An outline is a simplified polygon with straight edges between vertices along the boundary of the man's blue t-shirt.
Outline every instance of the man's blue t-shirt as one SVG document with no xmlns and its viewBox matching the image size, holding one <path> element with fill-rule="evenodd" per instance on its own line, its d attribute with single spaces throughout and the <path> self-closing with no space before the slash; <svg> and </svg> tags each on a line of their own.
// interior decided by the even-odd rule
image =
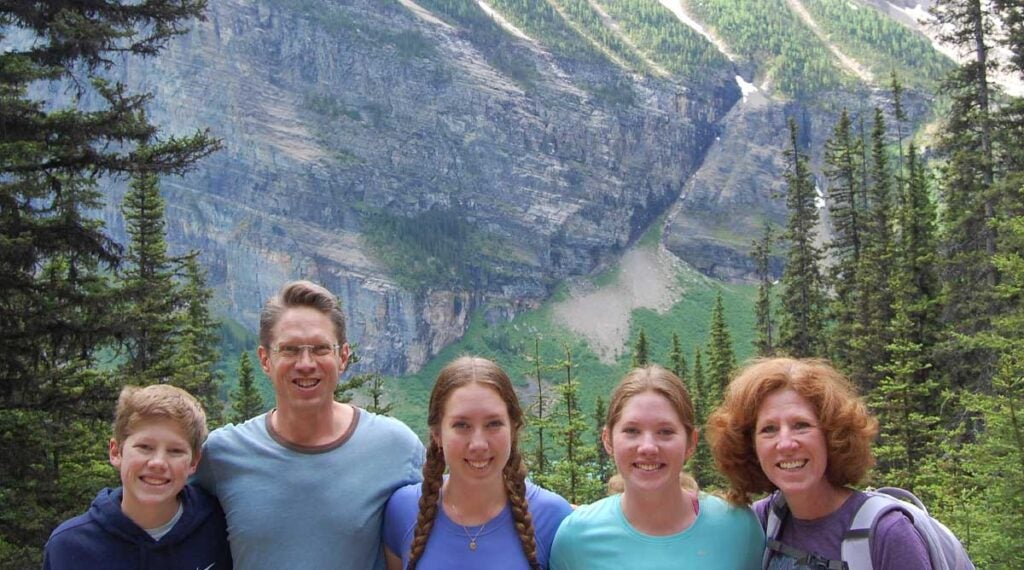
<svg viewBox="0 0 1024 570">
<path fill-rule="evenodd" d="M 380 534 L 385 503 L 395 489 L 419 480 L 425 451 L 418 437 L 404 424 L 392 418 L 377 415 L 358 408 L 349 429 L 335 443 L 317 447 L 301 447 L 285 441 L 271 429 L 268 413 L 242 423 L 213 430 L 204 446 L 202 458 L 194 480 L 218 498 L 226 514 L 231 551 L 236 567 L 248 569 L 335 568 L 358 570 L 383 569 L 384 561 Z"/>
</svg>

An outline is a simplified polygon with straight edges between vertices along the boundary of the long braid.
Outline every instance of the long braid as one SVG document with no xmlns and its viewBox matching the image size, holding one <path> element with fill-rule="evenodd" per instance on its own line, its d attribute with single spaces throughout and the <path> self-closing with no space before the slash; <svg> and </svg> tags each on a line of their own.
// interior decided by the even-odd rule
<svg viewBox="0 0 1024 570">
<path fill-rule="evenodd" d="M 517 445 L 513 444 L 512 452 L 503 471 L 504 482 L 516 528 L 523 550 L 532 570 L 539 570 L 540 566 L 537 560 L 537 551 L 534 526 L 526 497 L 526 488 L 525 481 L 527 469 L 518 450 Z"/>
<path fill-rule="evenodd" d="M 419 513 L 410 551 L 409 563 L 406 570 L 414 570 L 424 550 L 435 522 L 446 463 L 441 447 L 431 438 L 423 469 L 422 493 L 419 502 Z"/>
<path fill-rule="evenodd" d="M 446 402 L 452 393 L 463 386 L 478 383 L 491 387 L 497 392 L 506 405 L 512 430 L 511 454 L 502 472 L 504 485 L 511 507 L 515 526 L 525 554 L 532 569 L 539 570 L 533 521 L 527 505 L 525 481 L 526 467 L 518 450 L 518 433 L 523 424 L 523 413 L 511 382 L 506 373 L 492 361 L 480 357 L 463 356 L 448 364 L 439 374 L 430 396 L 427 423 L 431 431 L 430 444 L 423 470 L 424 478 L 419 506 L 419 513 L 410 551 L 407 570 L 414 570 L 418 561 L 422 556 L 437 515 L 446 462 L 439 442 Z"/>
</svg>

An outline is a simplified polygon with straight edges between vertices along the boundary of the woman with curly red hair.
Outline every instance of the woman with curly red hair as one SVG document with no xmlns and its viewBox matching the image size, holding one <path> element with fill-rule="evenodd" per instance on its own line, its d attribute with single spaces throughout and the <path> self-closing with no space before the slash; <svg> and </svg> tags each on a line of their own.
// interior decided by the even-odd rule
<svg viewBox="0 0 1024 570">
<path fill-rule="evenodd" d="M 764 528 L 773 504 L 785 504 L 789 509 L 775 540 L 769 540 L 765 569 L 845 567 L 841 561 L 841 546 L 845 532 L 867 495 L 850 487 L 862 481 L 875 462 L 870 447 L 879 427 L 847 378 L 824 360 L 783 358 L 758 359 L 741 370 L 728 386 L 722 405 L 708 418 L 707 435 L 718 467 L 731 483 L 726 497 L 735 505 L 748 505 L 753 494 L 772 493 L 752 505 Z M 906 515 L 897 511 L 882 516 L 871 544 L 871 558 L 875 569 L 932 570 L 926 545 Z"/>
<path fill-rule="evenodd" d="M 429 444 L 423 471 L 423 482 L 397 489 L 387 504 L 383 532 L 389 570 L 402 569 L 547 569 L 552 539 L 560 523 L 572 509 L 562 497 L 526 481 L 527 470 L 518 446 L 519 433 L 524 423 L 523 412 L 507 374 L 491 360 L 466 356 L 449 363 L 440 373 L 432 390 L 428 410 Z"/>
</svg>

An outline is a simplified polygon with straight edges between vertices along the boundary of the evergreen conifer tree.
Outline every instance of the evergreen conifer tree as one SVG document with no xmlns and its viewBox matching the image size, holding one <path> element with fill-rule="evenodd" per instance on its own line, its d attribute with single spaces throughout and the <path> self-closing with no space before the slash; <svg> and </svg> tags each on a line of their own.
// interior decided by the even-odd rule
<svg viewBox="0 0 1024 570">
<path fill-rule="evenodd" d="M 0 559 L 6 567 L 28 568 L 41 566 L 41 548 L 53 527 L 64 518 L 81 511 L 98 488 L 117 479 L 102 459 L 109 434 L 109 419 L 120 383 L 109 368 L 98 368 L 98 353 L 116 351 L 122 326 L 119 296 L 111 280 L 124 252 L 107 234 L 95 214 L 102 207 L 100 184 L 138 174 L 179 174 L 218 146 L 206 133 L 160 140 L 142 110 L 151 96 L 130 93 L 123 85 L 100 77 L 123 57 L 157 55 L 169 39 L 184 32 L 187 21 L 201 16 L 204 0 L 175 2 L 17 2 L 0 5 L 0 126 L 0 305 L 0 434 L 14 434 L 0 438 L 0 537 Z M 36 100 L 34 93 L 62 90 L 70 93 L 66 103 Z M 14 30 L 21 36 L 17 42 L 4 41 Z M 48 83 L 57 89 L 29 90 Z"/>
<path fill-rule="evenodd" d="M 183 302 L 176 348 L 177 352 L 172 383 L 188 391 L 202 403 L 206 411 L 208 423 L 215 427 L 221 424 L 223 415 L 223 400 L 220 393 L 222 374 L 217 368 L 220 358 L 218 348 L 219 324 L 211 315 L 209 305 L 212 293 L 205 281 L 205 272 L 199 265 L 197 251 L 182 258 L 183 281 L 180 293 Z"/>
<path fill-rule="evenodd" d="M 719 291 L 711 316 L 709 343 L 707 349 L 707 364 L 701 396 L 701 406 L 700 429 L 702 430 L 710 414 L 721 402 L 724 391 L 736 366 L 736 362 L 731 337 L 724 316 L 724 305 L 721 293 Z M 697 445 L 704 448 L 704 454 L 701 458 L 702 470 L 700 481 L 702 487 L 708 486 L 722 489 L 725 485 L 725 480 L 715 468 L 707 445 Z"/>
<path fill-rule="evenodd" d="M 820 356 L 825 353 L 824 336 L 824 292 L 819 266 L 821 254 L 816 245 L 816 234 L 815 227 L 818 219 L 815 188 L 805 155 L 800 151 L 797 126 L 792 117 L 789 122 L 790 136 L 790 147 L 785 153 L 787 161 L 787 204 L 789 215 L 785 237 L 789 245 L 786 267 L 782 279 L 780 327 L 778 345 L 781 350 L 795 357 Z"/>
<path fill-rule="evenodd" d="M 688 385 L 688 371 L 687 364 L 678 333 L 672 333 L 672 347 L 669 354 L 669 362 L 671 371 L 685 383 Z"/>
<path fill-rule="evenodd" d="M 897 73 L 893 70 L 890 75 L 890 86 L 892 94 L 893 116 L 893 122 L 896 128 L 897 146 L 898 151 L 895 178 L 897 184 L 896 197 L 898 203 L 897 208 L 903 208 L 902 200 L 905 195 L 904 183 L 907 177 L 905 166 L 904 137 L 903 128 L 908 119 L 903 103 L 904 88 L 899 80 Z"/>
<path fill-rule="evenodd" d="M 944 393 L 948 401 L 958 397 L 969 415 L 960 417 L 958 429 L 952 430 L 939 456 L 932 459 L 938 463 L 934 485 L 937 511 L 964 540 L 978 568 L 1013 567 L 1024 555 L 1020 542 L 1005 538 L 1024 532 L 1024 426 L 1024 357 L 1024 338 L 1021 334 L 1024 317 L 1020 302 L 1024 289 L 1024 218 L 1017 214 L 998 222 L 1001 239 L 1007 249 L 992 260 L 1004 278 L 996 292 L 1013 308 L 993 320 L 993 330 L 970 339 L 999 356 L 989 384 L 983 389 Z M 1024 197 L 1024 192 L 1017 190 L 1017 198 Z"/>
<path fill-rule="evenodd" d="M 708 362 L 707 369 L 707 388 L 702 395 L 706 402 L 708 411 L 714 408 L 720 403 L 725 388 L 737 366 L 730 333 L 724 315 L 724 304 L 721 292 L 718 292 L 711 316 L 709 340 L 707 351 Z"/>
<path fill-rule="evenodd" d="M 693 360 L 694 362 L 691 380 L 687 388 L 695 407 L 695 411 L 698 423 L 703 425 L 711 409 L 707 404 L 707 399 L 705 393 L 707 383 L 703 361 L 703 353 L 701 347 L 695 347 Z"/>
<path fill-rule="evenodd" d="M 600 481 L 607 482 L 610 477 L 616 470 L 613 462 L 604 446 L 602 436 L 603 429 L 606 424 L 607 417 L 607 407 L 603 397 L 597 396 L 595 402 L 595 408 L 593 416 L 594 420 L 595 447 L 596 457 L 597 475 Z"/>
<path fill-rule="evenodd" d="M 773 285 L 769 267 L 771 247 L 774 239 L 771 226 L 766 224 L 764 234 L 761 240 L 752 242 L 752 256 L 756 266 L 758 278 L 758 290 L 754 308 L 755 312 L 755 337 L 754 344 L 756 353 L 760 356 L 768 356 L 774 354 L 774 326 L 772 307 L 772 289 Z"/>
<path fill-rule="evenodd" d="M 848 339 L 851 350 L 847 368 L 853 380 L 863 388 L 875 387 L 879 378 L 879 367 L 888 361 L 886 349 L 890 341 L 888 331 L 894 317 L 892 308 L 894 303 L 891 287 L 878 285 L 891 283 L 894 258 L 893 228 L 896 218 L 892 195 L 892 178 L 886 146 L 886 124 L 882 110 L 876 107 L 871 137 L 871 176 L 868 188 L 868 201 L 862 238 L 862 247 L 856 275 L 858 291 L 856 300 L 857 316 L 852 337 Z"/>
<path fill-rule="evenodd" d="M 354 391 L 361 389 L 370 379 L 369 374 L 363 373 L 359 374 L 353 374 L 345 378 L 340 379 L 334 391 L 334 399 L 339 402 L 344 403 L 351 403 L 354 397 Z M 362 360 L 359 353 L 357 344 L 351 344 L 349 359 L 346 366 L 346 370 L 352 370 L 353 366 Z"/>
<path fill-rule="evenodd" d="M 557 420 L 555 430 L 562 445 L 561 458 L 555 461 L 547 475 L 542 478 L 535 477 L 538 483 L 560 494 L 573 504 L 581 504 L 591 502 L 604 495 L 604 482 L 598 478 L 595 468 L 596 454 L 592 446 L 585 443 L 585 437 L 588 426 L 587 418 L 579 403 L 579 382 L 575 376 L 575 365 L 569 345 L 563 345 L 565 357 L 558 365 L 565 372 L 565 379 L 557 388 L 560 398 L 560 409 L 556 412 Z"/>
<path fill-rule="evenodd" d="M 915 144 L 911 142 L 906 153 L 907 163 L 907 178 L 899 225 L 900 229 L 896 271 L 903 274 L 906 285 L 905 310 L 912 323 L 911 341 L 927 349 L 931 361 L 931 352 L 940 334 L 940 304 L 941 286 L 937 270 L 938 248 L 936 233 L 937 211 L 930 191 L 926 170 Z"/>
<path fill-rule="evenodd" d="M 1024 559 L 1024 542 L 1005 538 L 1020 536 L 1024 531 L 1024 408 L 1024 313 L 1020 300 L 1024 297 L 1024 215 L 1016 215 L 1000 222 L 998 228 L 1012 250 L 997 255 L 993 261 L 1004 278 L 996 292 L 1014 308 L 994 320 L 994 331 L 978 339 L 999 355 L 990 390 L 969 392 L 963 395 L 967 409 L 982 418 L 984 427 L 976 435 L 976 441 L 967 446 L 972 483 L 982 491 L 976 502 L 981 509 L 980 520 L 986 521 L 971 551 L 979 567 L 1012 567 Z M 1023 187 L 1017 191 L 1019 197 L 1024 197 Z"/>
<path fill-rule="evenodd" d="M 265 403 L 255 383 L 254 371 L 247 351 L 242 351 L 238 363 L 238 385 L 232 393 L 231 404 L 231 412 L 227 421 L 236 424 L 240 424 L 251 418 L 257 416 L 265 410 Z"/>
<path fill-rule="evenodd" d="M 694 404 L 696 419 L 696 427 L 701 435 L 698 439 L 696 450 L 687 465 L 686 471 L 692 475 L 701 489 L 710 488 L 723 488 L 724 480 L 715 467 L 709 447 L 703 439 L 703 433 L 707 418 L 714 406 L 707 394 L 713 390 L 712 385 L 715 381 L 705 373 L 701 348 L 695 348 L 692 382 L 694 389 L 690 391 L 691 398 Z"/>
<path fill-rule="evenodd" d="M 141 385 L 168 382 L 174 374 L 176 339 L 178 332 L 178 289 L 173 262 L 168 256 L 165 235 L 164 202 L 159 190 L 157 176 L 153 174 L 141 174 L 133 177 L 129 189 L 123 200 L 122 209 L 129 238 L 127 255 L 122 266 L 122 300 L 125 304 L 123 335 L 128 354 L 123 373 L 128 383 Z"/>
<path fill-rule="evenodd" d="M 647 366 L 649 363 L 649 353 L 648 340 L 644 328 L 641 327 L 633 350 L 632 361 L 632 368 Z"/>
<path fill-rule="evenodd" d="M 903 274 L 896 274 L 892 286 L 898 292 L 895 303 L 895 315 L 891 328 L 891 340 L 886 348 L 890 358 L 879 366 L 879 380 L 867 399 L 877 415 L 880 425 L 879 441 L 874 450 L 879 463 L 877 468 L 879 479 L 887 485 L 894 485 L 918 492 L 927 479 L 923 474 L 928 465 L 928 459 L 937 454 L 940 435 L 939 417 L 931 411 L 938 395 L 937 384 L 931 376 L 927 348 L 916 341 L 914 324 L 908 314 L 909 290 Z"/>
<path fill-rule="evenodd" d="M 530 459 L 530 471 L 533 477 L 546 475 L 549 467 L 548 450 L 545 445 L 545 431 L 552 426 L 547 410 L 549 397 L 546 392 L 546 383 L 543 377 L 543 373 L 545 369 L 540 351 L 540 337 L 535 335 L 533 353 L 527 356 L 527 360 L 533 368 L 533 378 L 536 389 L 536 398 L 528 410 L 529 416 L 529 425 L 533 429 L 534 451 Z"/>
<path fill-rule="evenodd" d="M 854 358 L 849 352 L 856 334 L 859 302 L 858 272 L 860 265 L 865 210 L 862 171 L 862 144 L 860 138 L 854 135 L 848 111 L 843 109 L 832 136 L 826 143 L 825 158 L 825 173 L 829 181 L 829 211 L 832 229 L 832 238 L 828 246 L 830 261 L 829 283 L 833 296 L 829 306 L 829 314 L 832 325 L 830 346 L 833 358 L 841 367 L 848 368 Z"/>
<path fill-rule="evenodd" d="M 944 159 L 940 172 L 939 194 L 942 202 L 942 212 L 940 244 L 944 307 L 943 320 L 948 328 L 946 340 L 937 347 L 936 357 L 952 386 L 984 387 L 991 374 L 982 371 L 994 370 L 997 356 L 977 343 L 968 345 L 957 340 L 991 330 L 991 318 L 1003 311 L 993 290 L 999 278 L 991 259 L 996 252 L 997 237 L 995 232 L 996 200 L 994 185 L 996 174 L 990 80 L 993 19 L 997 14 L 983 7 L 981 0 L 942 0 L 933 5 L 933 12 L 944 32 L 943 39 L 972 57 L 951 74 L 943 89 L 952 102 L 937 151 L 940 158 Z"/>
<path fill-rule="evenodd" d="M 384 378 L 380 373 L 373 372 L 368 374 L 369 394 L 369 402 L 366 409 L 370 412 L 381 415 L 389 415 L 394 407 L 394 402 L 385 402 L 386 391 L 384 384 Z"/>
</svg>

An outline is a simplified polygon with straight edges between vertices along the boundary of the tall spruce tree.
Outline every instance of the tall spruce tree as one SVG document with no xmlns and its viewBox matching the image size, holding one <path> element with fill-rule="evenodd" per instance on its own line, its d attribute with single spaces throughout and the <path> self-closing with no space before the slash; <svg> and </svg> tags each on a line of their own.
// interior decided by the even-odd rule
<svg viewBox="0 0 1024 570">
<path fill-rule="evenodd" d="M 265 409 L 265 403 L 255 383 L 254 371 L 247 350 L 240 353 L 238 364 L 238 384 L 231 396 L 231 412 L 228 417 L 228 421 L 235 424 L 240 424 L 251 418 L 261 414 Z"/>
<path fill-rule="evenodd" d="M 853 336 L 848 339 L 850 347 L 850 361 L 845 363 L 851 378 L 864 389 L 874 387 L 879 379 L 879 367 L 888 361 L 886 349 L 890 342 L 889 325 L 894 321 L 892 288 L 878 285 L 891 283 L 895 252 L 893 232 L 896 215 L 892 192 L 892 175 L 889 163 L 886 135 L 886 121 L 882 110 L 876 107 L 871 135 L 871 162 L 867 209 L 864 219 L 861 253 L 856 274 L 857 289 L 855 306 L 857 310 Z"/>
<path fill-rule="evenodd" d="M 685 383 L 683 384 L 689 384 L 688 377 L 688 369 L 686 359 L 682 349 L 680 337 L 677 333 L 672 333 L 672 345 L 668 357 L 671 371 Z"/>
<path fill-rule="evenodd" d="M 906 178 L 904 143 L 904 126 L 908 118 L 903 102 L 904 89 L 895 70 L 890 73 L 890 87 L 892 95 L 892 112 L 893 122 L 896 130 L 897 150 L 897 163 L 894 177 L 897 184 L 896 197 L 898 203 L 897 207 L 902 209 L 903 205 L 900 201 L 905 195 L 904 185 Z"/>
<path fill-rule="evenodd" d="M 213 293 L 206 284 L 205 272 L 199 264 L 197 251 L 182 257 L 183 280 L 180 291 L 182 303 L 179 330 L 176 346 L 177 352 L 172 383 L 184 389 L 196 397 L 205 406 L 208 422 L 213 426 L 221 425 L 223 416 L 223 399 L 220 393 L 222 374 L 217 368 L 220 357 L 218 347 L 218 334 L 219 324 L 211 314 L 209 305 Z"/>
<path fill-rule="evenodd" d="M 987 522 L 975 540 L 976 544 L 971 550 L 978 567 L 1013 567 L 1024 559 L 1024 542 L 1005 538 L 1020 536 L 1024 531 L 1024 333 L 1024 305 L 1020 302 L 1024 295 L 1024 215 L 1019 214 L 999 222 L 999 230 L 1007 244 L 1006 251 L 997 255 L 993 260 L 1004 279 L 996 291 L 1013 309 L 995 319 L 992 333 L 982 336 L 979 340 L 999 355 L 990 390 L 967 393 L 963 397 L 968 410 L 982 418 L 984 427 L 976 436 L 976 441 L 967 446 L 972 484 L 982 490 L 975 504 L 981 508 L 980 520 Z M 1024 187 L 1017 190 L 1018 198 L 1024 198 Z"/>
<path fill-rule="evenodd" d="M 915 144 L 911 142 L 906 152 L 907 164 L 907 179 L 900 214 L 897 265 L 896 271 L 903 274 L 907 290 L 904 297 L 905 309 L 912 324 L 910 340 L 928 350 L 931 361 L 931 351 L 940 335 L 941 286 L 937 269 L 938 250 L 937 235 L 937 210 L 930 190 L 927 172 Z"/>
<path fill-rule="evenodd" d="M 369 399 L 366 409 L 370 412 L 381 415 L 390 415 L 394 408 L 394 402 L 385 402 L 386 394 L 383 375 L 373 371 L 369 376 L 367 383 L 369 387 L 368 393 Z"/>
<path fill-rule="evenodd" d="M 633 352 L 631 362 L 632 367 L 640 367 L 647 366 L 650 362 L 648 341 L 645 330 L 642 326 L 639 331 L 638 336 L 633 348 Z"/>
<path fill-rule="evenodd" d="M 1024 531 L 1024 428 L 1024 337 L 1020 332 L 1024 326 L 1024 314 L 1020 300 L 1024 294 L 1024 219 L 1018 214 L 999 221 L 999 233 L 1006 249 L 992 260 L 1004 277 L 996 291 L 1011 309 L 993 320 L 993 330 L 970 338 L 999 356 L 989 384 L 984 389 L 959 391 L 956 395 L 967 410 L 956 430 L 952 430 L 941 456 L 935 458 L 945 477 L 936 477 L 938 512 L 964 540 L 974 562 L 980 568 L 1014 567 L 1024 556 L 1021 541 L 1007 540 L 1006 536 L 1017 536 Z M 1024 191 L 1017 189 L 1017 198 L 1024 198 Z"/>
<path fill-rule="evenodd" d="M 755 263 L 758 279 L 758 289 L 754 307 L 755 315 L 755 337 L 754 341 L 755 352 L 760 356 L 768 356 L 775 353 L 775 326 L 772 308 L 772 294 L 773 284 L 770 272 L 770 256 L 773 244 L 774 238 L 771 226 L 767 223 L 761 240 L 752 242 L 752 256 Z"/>
<path fill-rule="evenodd" d="M 533 378 L 537 396 L 528 411 L 534 446 L 533 455 L 527 458 L 530 462 L 530 470 L 533 475 L 542 477 L 547 474 L 549 467 L 548 455 L 549 451 L 546 446 L 545 433 L 551 426 L 548 400 L 548 396 L 544 376 L 545 367 L 540 349 L 540 337 L 535 335 L 534 340 L 533 352 L 525 357 L 533 370 Z"/>
<path fill-rule="evenodd" d="M 602 432 L 607 420 L 607 406 L 603 397 L 597 396 L 595 400 L 595 407 L 593 416 L 594 422 L 594 431 L 597 475 L 599 480 L 606 483 L 611 476 L 615 471 L 615 467 L 614 463 L 603 444 Z"/>
<path fill-rule="evenodd" d="M 902 272 L 894 276 L 891 288 L 896 292 L 894 318 L 890 328 L 891 339 L 885 348 L 889 358 L 878 366 L 879 378 L 868 399 L 880 423 L 879 441 L 874 450 L 878 460 L 877 473 L 878 479 L 888 485 L 895 485 L 926 495 L 922 488 L 928 479 L 925 473 L 930 458 L 937 455 L 941 434 L 940 419 L 933 411 L 939 395 L 938 385 L 932 377 L 927 348 L 916 340 L 915 325 L 909 315 L 912 291 Z"/>
<path fill-rule="evenodd" d="M 718 406 L 727 385 L 736 366 L 736 360 L 731 337 L 725 318 L 724 304 L 721 292 L 718 292 L 711 316 L 709 339 L 707 350 L 707 388 L 702 395 L 706 402 L 707 409 L 710 410 Z"/>
<path fill-rule="evenodd" d="M 825 353 L 824 320 L 824 291 L 819 267 L 821 253 L 815 244 L 818 215 L 816 207 L 816 191 L 806 157 L 800 150 L 797 125 L 791 117 L 789 121 L 790 146 L 785 152 L 787 163 L 787 203 L 789 217 L 784 237 L 788 243 L 787 261 L 782 280 L 780 327 L 778 345 L 780 350 L 796 357 L 820 356 Z"/>
<path fill-rule="evenodd" d="M 129 355 L 123 366 L 123 373 L 128 383 L 142 385 L 168 382 L 174 374 L 176 343 L 179 328 L 178 293 L 173 260 L 168 257 L 165 235 L 164 202 L 159 189 L 157 176 L 153 174 L 139 174 L 132 178 L 129 191 L 124 196 L 122 207 L 128 238 L 128 248 L 121 271 L 121 299 L 126 305 L 122 335 Z"/>
<path fill-rule="evenodd" d="M 724 391 L 736 366 L 736 361 L 731 338 L 724 316 L 724 305 L 721 293 L 719 291 L 711 316 L 709 340 L 707 351 L 707 365 L 701 397 L 702 416 L 700 420 L 702 430 L 709 415 L 721 402 Z M 699 481 L 702 487 L 724 488 L 725 480 L 714 467 L 707 445 L 703 446 L 708 457 L 701 457 L 703 469 Z"/>
<path fill-rule="evenodd" d="M 825 173 L 829 183 L 828 191 L 832 238 L 828 246 L 830 263 L 829 284 L 832 294 L 828 312 L 832 324 L 830 348 L 832 358 L 841 366 L 847 369 L 854 357 L 849 352 L 856 334 L 859 302 L 858 273 L 861 255 L 865 208 L 862 169 L 862 140 L 854 134 L 848 111 L 844 108 L 825 149 Z"/>
<path fill-rule="evenodd" d="M 713 408 L 707 395 L 711 388 L 712 381 L 705 371 L 702 352 L 701 348 L 695 348 L 693 360 L 692 384 L 693 389 L 689 391 L 694 404 L 697 427 L 702 435 L 704 430 L 708 416 Z M 701 435 L 695 452 L 687 464 L 686 471 L 692 475 L 700 488 L 721 488 L 723 483 L 722 477 L 715 467 L 713 458 L 706 442 Z"/>
<path fill-rule="evenodd" d="M 98 355 L 116 349 L 121 325 L 118 296 L 110 278 L 124 254 L 93 215 L 102 207 L 100 185 L 133 174 L 179 174 L 218 146 L 206 133 L 160 140 L 142 110 L 151 96 L 131 93 L 123 85 L 101 77 L 124 57 L 157 55 L 169 39 L 184 32 L 187 22 L 202 15 L 204 0 L 174 2 L 17 2 L 0 5 L 0 41 L 17 32 L 18 42 L 5 42 L 0 57 L 0 213 L 0 375 L 0 434 L 18 434 L 0 438 L 0 537 L 0 559 L 6 567 L 40 567 L 42 547 L 50 531 L 60 520 L 84 509 L 97 487 L 111 483 L 115 475 L 103 462 L 111 412 L 119 384 L 109 365 L 97 366 Z M 66 102 L 36 100 L 29 89 L 48 82 L 57 88 L 32 92 L 68 92 Z M 136 152 L 143 143 L 150 144 L 146 153 Z"/>
<path fill-rule="evenodd" d="M 1019 75 L 1024 71 L 1024 7 L 1019 0 L 993 0 L 992 5 L 1002 24 L 1005 35 L 1005 46 L 1011 55 L 1008 64 L 1008 70 Z"/>
<path fill-rule="evenodd" d="M 579 382 L 576 375 L 571 347 L 563 345 L 565 358 L 558 363 L 558 367 L 564 372 L 564 381 L 557 386 L 560 402 L 559 408 L 555 415 L 557 419 L 554 430 L 558 434 L 556 440 L 562 443 L 561 456 L 543 478 L 534 477 L 540 484 L 560 494 L 573 504 L 581 504 L 591 502 L 604 495 L 604 481 L 600 480 L 595 469 L 596 454 L 592 446 L 586 444 L 585 437 L 588 427 L 587 418 L 579 402 Z"/>
<path fill-rule="evenodd" d="M 999 279 L 991 258 L 996 252 L 995 216 L 996 202 L 993 185 L 996 176 L 990 79 L 993 63 L 989 55 L 992 48 L 993 12 L 985 9 L 981 0 L 942 0 L 933 5 L 933 11 L 944 31 L 944 39 L 963 53 L 971 54 L 970 60 L 957 68 L 947 80 L 943 90 L 952 102 L 936 154 L 944 161 L 940 171 L 939 194 L 942 202 L 941 265 L 944 304 L 943 319 L 947 326 L 946 342 L 940 344 L 936 354 L 941 367 L 952 384 L 958 386 L 984 387 L 994 367 L 997 355 L 977 344 L 968 345 L 957 340 L 991 330 L 991 319 L 1002 310 L 993 289 Z"/>
</svg>

